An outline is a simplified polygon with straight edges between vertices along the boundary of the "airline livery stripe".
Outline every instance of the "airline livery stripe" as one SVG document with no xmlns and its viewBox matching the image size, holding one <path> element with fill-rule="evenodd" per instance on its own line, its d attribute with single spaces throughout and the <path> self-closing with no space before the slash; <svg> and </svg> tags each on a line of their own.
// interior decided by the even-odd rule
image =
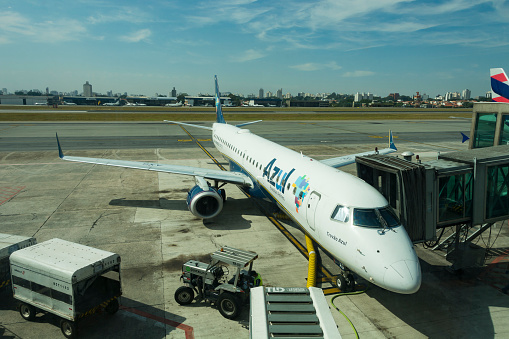
<svg viewBox="0 0 509 339">
<path fill-rule="evenodd" d="M 493 92 L 499 95 L 505 99 L 509 99 L 509 85 L 503 82 L 498 81 L 493 78 L 491 80 L 491 87 Z M 500 102 L 506 102 L 501 100 L 496 100 Z"/>
</svg>

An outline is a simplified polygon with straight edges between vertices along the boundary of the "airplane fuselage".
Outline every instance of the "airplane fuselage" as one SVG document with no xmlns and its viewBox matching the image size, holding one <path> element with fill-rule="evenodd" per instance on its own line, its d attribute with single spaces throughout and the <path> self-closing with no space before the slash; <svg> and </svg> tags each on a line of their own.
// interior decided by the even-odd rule
<svg viewBox="0 0 509 339">
<path fill-rule="evenodd" d="M 272 201 L 292 219 L 313 239 L 342 263 L 363 278 L 383 288 L 400 293 L 415 293 L 421 284 L 421 273 L 418 258 L 411 242 L 403 226 L 388 214 L 388 202 L 378 191 L 360 179 L 282 146 L 251 133 L 246 129 L 241 129 L 228 124 L 216 123 L 213 126 L 213 141 L 216 147 L 230 164 L 231 171 L 244 173 L 251 178 L 253 185 L 248 190 L 250 195 Z M 380 215 L 385 216 L 390 221 L 381 220 Z"/>
</svg>

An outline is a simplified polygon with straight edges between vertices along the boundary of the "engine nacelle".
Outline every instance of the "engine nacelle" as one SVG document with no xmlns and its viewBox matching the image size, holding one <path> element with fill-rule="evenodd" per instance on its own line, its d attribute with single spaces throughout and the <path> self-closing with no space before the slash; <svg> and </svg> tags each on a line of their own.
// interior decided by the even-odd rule
<svg viewBox="0 0 509 339">
<path fill-rule="evenodd" d="M 203 189 L 198 185 L 196 185 L 188 192 L 187 203 L 189 211 L 194 215 L 198 217 L 206 219 L 215 217 L 222 210 L 223 206 L 223 198 L 218 190 L 214 189 L 215 188 L 209 186 L 207 191 Z"/>
</svg>

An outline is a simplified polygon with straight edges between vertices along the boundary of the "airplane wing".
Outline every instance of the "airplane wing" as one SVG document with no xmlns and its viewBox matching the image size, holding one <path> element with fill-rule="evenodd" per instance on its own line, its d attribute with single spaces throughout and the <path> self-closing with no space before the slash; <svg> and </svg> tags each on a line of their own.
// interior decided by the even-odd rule
<svg viewBox="0 0 509 339">
<path fill-rule="evenodd" d="M 325 164 L 332 167 L 337 168 L 351 164 L 355 162 L 356 157 L 368 155 L 373 154 L 387 154 L 392 153 L 398 151 L 393 141 L 392 130 L 389 133 L 389 148 L 377 151 L 371 151 L 354 154 L 338 157 L 321 160 L 319 161 Z"/>
<path fill-rule="evenodd" d="M 251 179 L 247 176 L 241 173 L 225 171 L 195 167 L 175 165 L 161 164 L 146 162 L 127 161 L 123 160 L 96 158 L 65 156 L 61 148 L 57 134 L 56 138 L 59 150 L 59 157 L 64 160 L 78 162 L 97 164 L 111 166 L 137 169 L 186 175 L 205 178 L 206 179 L 246 186 L 253 186 Z"/>
</svg>

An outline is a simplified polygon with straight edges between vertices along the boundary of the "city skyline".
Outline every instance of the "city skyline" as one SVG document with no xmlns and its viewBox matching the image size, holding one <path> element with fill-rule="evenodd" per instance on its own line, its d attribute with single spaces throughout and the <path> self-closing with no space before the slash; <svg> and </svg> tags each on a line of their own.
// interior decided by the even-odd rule
<svg viewBox="0 0 509 339">
<path fill-rule="evenodd" d="M 54 89 L 61 92 L 79 89 L 85 81 L 90 81 L 97 93 L 120 92 L 167 95 L 174 86 L 189 94 L 213 92 L 213 76 L 218 74 L 221 91 L 254 95 L 261 88 L 273 92 L 280 88 L 286 93 L 308 92 L 313 93 L 335 92 L 340 93 L 370 92 L 380 96 L 395 92 L 411 95 L 416 92 L 427 93 L 431 96 L 470 88 L 473 97 L 482 96 L 490 89 L 489 69 L 493 67 L 509 67 L 505 62 L 509 53 L 509 1 L 456 0 L 452 1 L 433 0 L 425 2 L 401 0 L 317 0 L 313 1 L 291 0 L 280 2 L 241 0 L 198 1 L 190 5 L 184 1 L 148 1 L 141 4 L 131 0 L 121 2 L 79 1 L 67 3 L 53 1 L 39 2 L 21 0 L 4 2 L 0 6 L 0 47 L 2 51 L 2 66 L 0 70 L 0 87 L 12 91 L 25 88 Z"/>
</svg>

